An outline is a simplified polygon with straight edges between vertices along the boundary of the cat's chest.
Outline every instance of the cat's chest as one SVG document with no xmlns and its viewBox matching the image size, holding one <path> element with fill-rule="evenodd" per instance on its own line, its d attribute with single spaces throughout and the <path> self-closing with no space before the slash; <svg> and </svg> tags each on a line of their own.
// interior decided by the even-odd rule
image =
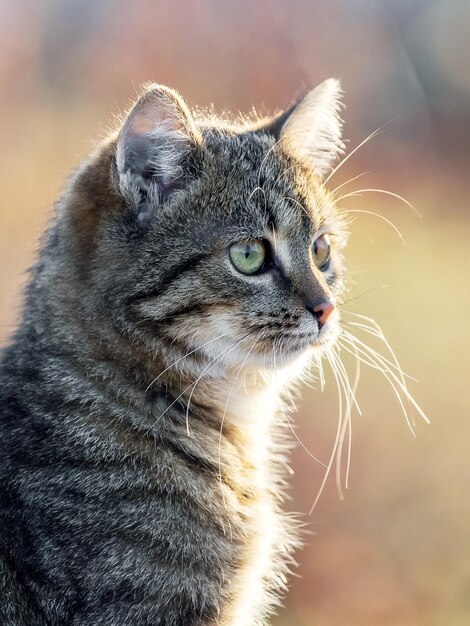
<svg viewBox="0 0 470 626">
<path fill-rule="evenodd" d="M 283 419 L 277 390 L 273 388 L 261 391 L 246 389 L 244 384 L 233 390 L 224 407 L 224 422 L 227 427 L 237 429 L 240 434 L 239 452 L 243 459 L 243 479 L 252 496 L 244 506 L 245 536 L 242 560 L 230 583 L 233 589 L 234 602 L 227 607 L 224 624 L 228 626 L 245 626 L 260 623 L 267 606 L 271 603 L 273 591 L 278 587 L 285 567 L 286 546 L 293 540 L 280 509 L 281 494 L 279 486 L 281 458 L 285 457 L 275 436 L 279 420 Z"/>
</svg>

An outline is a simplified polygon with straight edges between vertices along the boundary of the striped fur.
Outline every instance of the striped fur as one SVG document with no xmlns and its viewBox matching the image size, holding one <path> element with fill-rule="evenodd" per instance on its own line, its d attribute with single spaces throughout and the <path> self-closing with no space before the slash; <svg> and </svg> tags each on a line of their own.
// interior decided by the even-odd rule
<svg viewBox="0 0 470 626">
<path fill-rule="evenodd" d="M 293 389 L 309 361 L 336 336 L 338 321 L 335 314 L 320 332 L 310 303 L 338 297 L 342 284 L 342 256 L 346 230 L 313 169 L 280 142 L 280 119 L 231 123 L 195 120 L 175 92 L 150 85 L 119 133 L 105 141 L 74 174 L 58 203 L 28 285 L 22 321 L 2 356 L 0 443 L 0 623 L 5 626 L 208 626 L 250 626 L 264 624 L 283 593 L 298 538 L 296 518 L 283 512 L 284 473 L 291 444 L 285 426 Z M 230 263 L 227 250 L 232 243 L 258 237 L 270 243 L 275 259 L 273 269 L 258 276 L 242 276 Z M 323 274 L 312 262 L 311 243 L 319 233 L 330 233 L 333 243 L 331 266 Z M 325 151 L 325 125 L 313 119 L 322 133 L 320 150 Z M 297 128 L 295 107 L 289 111 L 288 125 Z M 324 110 L 308 104 L 313 116 Z M 314 151 L 315 136 L 308 136 L 309 148 Z"/>
</svg>

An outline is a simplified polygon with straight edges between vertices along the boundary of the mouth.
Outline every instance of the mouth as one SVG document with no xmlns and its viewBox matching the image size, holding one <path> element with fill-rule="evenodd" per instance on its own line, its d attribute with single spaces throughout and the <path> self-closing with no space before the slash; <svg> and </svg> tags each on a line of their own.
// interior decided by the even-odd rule
<svg viewBox="0 0 470 626">
<path fill-rule="evenodd" d="M 319 332 L 294 332 L 278 334 L 275 338 L 270 341 L 270 350 L 281 355 L 285 358 L 291 358 L 299 355 L 304 352 L 311 350 L 317 351 L 324 349 L 334 343 L 337 335 L 334 330 L 324 326 Z"/>
<path fill-rule="evenodd" d="M 302 351 L 309 348 L 314 349 L 321 349 L 331 344 L 333 340 L 331 333 L 321 333 L 321 332 L 317 334 L 312 334 L 298 335 L 291 338 L 286 342 L 286 347 L 292 352 Z"/>
</svg>

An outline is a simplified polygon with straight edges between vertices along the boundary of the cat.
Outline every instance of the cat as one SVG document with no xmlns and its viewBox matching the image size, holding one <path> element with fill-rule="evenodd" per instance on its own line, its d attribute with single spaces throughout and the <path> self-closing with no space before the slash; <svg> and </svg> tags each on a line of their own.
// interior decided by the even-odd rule
<svg viewBox="0 0 470 626">
<path fill-rule="evenodd" d="M 299 539 L 297 518 L 282 511 L 291 434 L 286 419 L 293 393 L 304 372 L 336 341 L 339 331 L 339 299 L 344 287 L 343 253 L 348 226 L 322 181 L 343 151 L 340 82 L 330 78 L 274 117 L 229 120 L 191 110 L 173 89 L 149 83 L 122 123 L 73 174 L 56 206 L 27 288 L 22 320 L 1 358 L 0 487 L 0 623 L 4 626 L 246 626 L 263 625 L 280 602 Z"/>
</svg>

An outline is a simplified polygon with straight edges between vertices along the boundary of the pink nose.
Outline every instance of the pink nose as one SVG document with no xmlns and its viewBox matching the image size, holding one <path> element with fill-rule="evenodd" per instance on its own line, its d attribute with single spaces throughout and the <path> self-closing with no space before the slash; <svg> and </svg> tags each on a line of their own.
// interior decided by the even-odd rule
<svg viewBox="0 0 470 626">
<path fill-rule="evenodd" d="M 323 302 L 313 308 L 313 312 L 318 322 L 320 328 L 326 323 L 334 310 L 334 305 L 330 302 Z"/>
</svg>

